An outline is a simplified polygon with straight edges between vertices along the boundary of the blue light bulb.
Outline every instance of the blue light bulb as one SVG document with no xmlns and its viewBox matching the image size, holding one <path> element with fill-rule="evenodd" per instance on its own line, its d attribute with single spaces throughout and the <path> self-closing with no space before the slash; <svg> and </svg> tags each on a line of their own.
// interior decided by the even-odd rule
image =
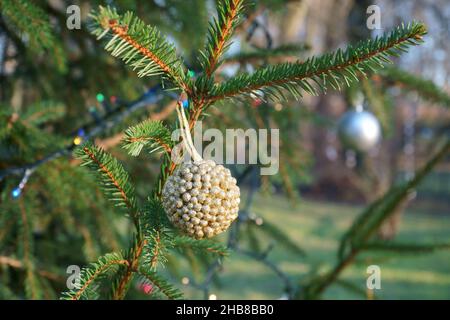
<svg viewBox="0 0 450 320">
<path fill-rule="evenodd" d="M 85 136 L 85 132 L 83 128 L 81 128 L 77 131 L 77 135 L 81 137 L 84 137 Z"/>
<path fill-rule="evenodd" d="M 16 188 L 12 190 L 12 196 L 13 198 L 17 198 L 19 197 L 21 193 L 21 189 L 18 187 L 16 187 Z"/>
<path fill-rule="evenodd" d="M 182 101 L 182 105 L 184 108 L 188 108 L 189 104 L 188 100 L 184 100 Z"/>
</svg>

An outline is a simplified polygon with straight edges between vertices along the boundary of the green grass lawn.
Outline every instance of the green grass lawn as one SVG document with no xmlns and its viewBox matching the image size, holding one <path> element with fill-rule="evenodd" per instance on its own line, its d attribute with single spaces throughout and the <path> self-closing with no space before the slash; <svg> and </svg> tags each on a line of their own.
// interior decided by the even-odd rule
<svg viewBox="0 0 450 320">
<path fill-rule="evenodd" d="M 269 255 L 270 260 L 275 261 L 294 281 L 298 281 L 314 268 L 322 268 L 326 270 L 334 264 L 338 240 L 355 217 L 364 208 L 353 206 L 300 200 L 296 206 L 292 206 L 285 198 L 276 197 L 256 196 L 252 211 L 259 216 L 280 227 L 308 253 L 306 258 L 297 256 L 276 245 Z M 450 299 L 450 251 L 439 251 L 434 253 L 407 255 L 365 254 L 359 257 L 357 263 L 346 269 L 341 278 L 351 282 L 364 291 L 366 287 L 366 269 L 368 265 L 375 264 L 381 267 L 381 290 L 376 290 L 375 296 L 380 299 Z M 283 284 L 265 265 L 233 252 L 225 261 L 220 276 L 220 287 L 214 287 L 212 291 L 220 299 L 279 299 L 282 294 Z M 420 243 L 441 242 L 450 242 L 450 215 L 414 211 L 413 203 L 404 215 L 398 240 Z M 360 299 L 365 297 L 333 284 L 325 293 L 324 299 Z M 197 292 L 185 287 L 186 296 L 194 298 L 203 297 Z M 263 239 L 262 243 L 269 243 Z"/>
</svg>

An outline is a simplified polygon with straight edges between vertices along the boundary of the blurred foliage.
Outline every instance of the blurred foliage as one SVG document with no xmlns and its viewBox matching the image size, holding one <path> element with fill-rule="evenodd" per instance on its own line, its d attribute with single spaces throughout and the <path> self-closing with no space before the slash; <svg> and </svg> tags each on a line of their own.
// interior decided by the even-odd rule
<svg viewBox="0 0 450 320">
<path fill-rule="evenodd" d="M 148 151 L 162 150 L 155 142 L 133 143 L 124 139 L 125 148 L 110 147 L 107 153 L 99 148 L 87 145 L 77 151 L 87 164 L 103 173 L 102 184 L 108 196 L 103 195 L 99 184 L 88 171 L 78 166 L 79 160 L 62 158 L 39 166 L 18 198 L 11 197 L 22 176 L 11 175 L 0 182 L 0 298 L 55 299 L 66 289 L 66 270 L 69 265 L 88 266 L 82 270 L 81 282 L 99 281 L 100 290 L 68 290 L 65 298 L 125 297 L 126 289 L 130 289 L 127 298 L 143 298 L 142 285 L 152 284 L 159 288 L 151 297 L 180 298 L 181 294 L 171 280 L 180 278 L 180 261 L 186 262 L 197 280 L 203 278 L 212 265 L 222 264 L 222 256 L 233 252 L 217 241 L 198 241 L 178 235 L 164 219 L 165 215 L 151 192 L 152 184 L 161 187 L 160 172 L 164 175 L 167 162 L 159 169 L 160 154 L 147 155 Z M 139 79 L 132 70 L 103 50 L 90 33 L 94 27 L 88 20 L 86 12 L 105 4 L 101 1 L 79 1 L 83 15 L 81 31 L 65 28 L 67 1 L 19 1 L 1 0 L 0 31 L 8 36 L 6 61 L 15 63 L 1 74 L 0 103 L 0 170 L 24 166 L 73 143 L 73 131 L 92 120 L 92 109 L 101 115 L 110 112 L 95 98 L 98 93 L 126 102 L 138 98 L 146 88 L 160 82 L 156 79 Z M 208 26 L 216 1 L 132 1 L 117 1 L 117 12 L 131 11 L 143 20 L 135 25 L 139 30 L 146 22 L 155 26 L 168 37 L 162 40 L 154 34 L 150 40 L 158 39 L 162 56 L 170 50 L 171 56 L 166 62 L 173 65 L 175 57 L 181 57 L 179 76 L 192 87 L 200 88 L 198 94 L 223 93 L 246 93 L 247 85 L 259 85 L 272 97 L 287 95 L 300 96 L 300 90 L 316 94 L 315 81 L 321 89 L 345 87 L 358 73 L 376 68 L 394 51 L 390 50 L 353 64 L 362 52 L 374 52 L 387 45 L 404 51 L 405 46 L 396 44 L 401 35 L 408 35 L 410 44 L 418 42 L 425 29 L 418 24 L 396 30 L 391 37 L 363 43 L 346 51 L 338 50 L 333 54 L 307 60 L 309 46 L 303 43 L 282 45 L 272 48 L 242 47 L 242 51 L 219 58 L 213 55 L 219 42 L 217 25 Z M 261 178 L 256 185 L 245 179 L 248 169 L 238 165 L 231 168 L 241 177 L 240 182 L 251 189 L 261 186 L 267 194 L 281 191 L 295 201 L 298 185 L 312 180 L 312 155 L 297 143 L 303 140 L 301 124 L 310 123 L 320 128 L 332 126 L 332 121 L 308 109 L 303 101 L 271 102 L 258 90 L 259 98 L 228 100 L 204 109 L 204 125 L 224 130 L 230 126 L 244 128 L 280 128 L 280 175 Z M 387 133 L 392 134 L 393 107 L 385 87 L 401 84 L 402 89 L 418 91 L 427 99 L 440 104 L 448 105 L 447 94 L 430 82 L 396 69 L 390 69 L 382 74 L 382 85 L 374 78 L 366 79 L 348 90 L 362 90 Z M 278 271 L 266 256 L 268 252 L 261 244 L 268 239 L 305 260 L 303 248 L 270 221 L 260 222 L 248 212 L 242 212 L 248 219 L 233 230 L 248 247 L 252 257 Z M 132 114 L 123 122 L 96 136 L 100 140 L 118 136 L 127 128 L 125 137 L 150 136 L 168 140 L 166 123 L 144 120 L 163 109 L 171 100 L 166 98 L 152 109 L 146 108 Z M 389 200 L 380 199 L 360 219 L 373 216 L 377 226 L 405 196 L 405 192 L 394 192 L 388 209 L 378 207 Z M 242 20 L 249 19 L 260 7 L 277 13 L 285 11 L 286 0 L 253 1 L 242 10 Z M 428 245 L 371 243 L 366 247 L 405 251 L 414 249 L 425 252 L 447 248 L 446 244 Z M 352 287 L 341 280 L 320 274 L 305 288 L 314 288 L 301 297 L 318 297 L 316 289 L 331 279 L 348 288 Z M 217 79 L 203 76 L 197 54 L 206 45 L 204 66 L 217 59 Z M 143 262 L 136 271 L 137 277 L 124 288 L 120 279 L 132 279 L 130 261 L 134 261 L 140 249 L 144 252 Z M 108 197 L 125 207 L 132 221 L 124 219 L 122 214 L 108 203 Z M 227 17 L 227 9 L 223 8 L 216 22 L 220 26 Z M 293 58 L 298 61 L 270 67 L 271 63 Z M 210 280 L 220 286 L 220 277 L 214 272 Z M 244 40 L 248 29 L 235 31 Z M 116 51 L 117 55 L 133 54 L 132 47 L 126 52 Z M 137 156 L 142 150 L 147 151 L 138 158 L 130 158 L 127 152 Z M 238 67 L 231 78 L 227 67 Z M 322 73 L 337 65 L 345 68 Z M 145 43 L 149 34 L 138 34 Z M 287 81 L 274 87 L 272 81 Z M 117 48 L 118 42 L 111 44 L 113 53 Z M 220 80 L 222 84 L 212 86 L 213 80 Z M 262 66 L 259 73 L 248 72 Z M 163 263 L 167 272 L 157 269 Z M 225 36 L 225 40 L 244 41 Z M 155 256 L 155 247 L 162 254 Z M 165 241 L 157 241 L 162 234 Z"/>
</svg>

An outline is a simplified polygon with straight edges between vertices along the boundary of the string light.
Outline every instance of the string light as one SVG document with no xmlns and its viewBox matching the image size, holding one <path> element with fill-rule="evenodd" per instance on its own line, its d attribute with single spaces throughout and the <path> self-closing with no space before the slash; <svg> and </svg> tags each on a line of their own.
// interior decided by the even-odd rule
<svg viewBox="0 0 450 320">
<path fill-rule="evenodd" d="M 262 99 L 258 98 L 254 98 L 256 99 L 252 100 L 252 107 L 256 108 L 256 107 L 260 106 L 263 102 Z"/>
<path fill-rule="evenodd" d="M 77 146 L 81 144 L 83 142 L 85 135 L 84 128 L 83 130 L 82 128 L 78 130 L 77 134 L 73 140 L 73 144 Z"/>
<path fill-rule="evenodd" d="M 184 285 L 188 285 L 190 283 L 190 279 L 188 277 L 184 277 L 181 279 L 181 283 Z"/>
<path fill-rule="evenodd" d="M 217 300 L 217 296 L 214 294 L 210 294 L 208 298 L 210 300 Z"/>
<path fill-rule="evenodd" d="M 191 78 L 195 77 L 195 72 L 192 70 L 188 70 L 188 76 Z"/>
<path fill-rule="evenodd" d="M 97 101 L 101 103 L 102 102 L 105 100 L 105 96 L 101 93 L 98 93 L 96 96 Z"/>
<path fill-rule="evenodd" d="M 22 191 L 24 188 L 29 179 L 29 178 L 34 171 L 34 169 L 26 169 L 23 177 L 18 186 L 12 190 L 11 194 L 13 198 L 19 198 L 22 193 Z"/>
<path fill-rule="evenodd" d="M 102 120 L 101 119 L 98 114 L 97 110 L 95 106 L 91 106 L 90 108 L 89 106 L 89 113 L 91 114 L 94 119 L 96 123 L 98 123 Z"/>
<path fill-rule="evenodd" d="M 77 146 L 81 144 L 83 140 L 82 139 L 81 137 L 77 136 L 76 136 L 73 141 L 73 144 Z"/>
<path fill-rule="evenodd" d="M 14 198 L 18 198 L 20 195 L 22 190 L 18 187 L 16 187 L 16 188 L 12 190 L 12 197 Z"/>
<path fill-rule="evenodd" d="M 255 219 L 255 224 L 259 226 L 263 224 L 264 221 L 263 220 L 261 217 L 259 217 Z"/>
<path fill-rule="evenodd" d="M 188 100 L 186 99 L 182 101 L 182 105 L 184 108 L 188 108 L 189 104 Z"/>
<path fill-rule="evenodd" d="M 70 145 L 53 152 L 41 159 L 20 167 L 14 167 L 0 170 L 0 181 L 10 175 L 21 175 L 29 169 L 33 171 L 41 165 L 71 152 L 74 146 L 80 144 L 85 140 L 93 137 L 105 130 L 110 128 L 134 111 L 147 106 L 150 104 L 156 104 L 165 96 L 175 99 L 177 99 L 176 94 L 172 92 L 162 92 L 162 88 L 160 85 L 156 85 L 148 90 L 136 100 L 131 102 L 120 102 L 120 105 L 104 115 L 100 117 L 95 107 L 89 108 L 89 111 L 95 120 L 95 124 L 89 124 L 88 127 L 82 128 L 78 130 Z M 11 191 L 11 195 L 15 198 L 19 197 L 23 189 L 18 187 Z M 119 99 L 114 96 L 110 98 L 117 103 Z M 127 108 L 123 109 L 124 104 Z M 87 130 L 86 134 L 83 130 Z"/>
</svg>

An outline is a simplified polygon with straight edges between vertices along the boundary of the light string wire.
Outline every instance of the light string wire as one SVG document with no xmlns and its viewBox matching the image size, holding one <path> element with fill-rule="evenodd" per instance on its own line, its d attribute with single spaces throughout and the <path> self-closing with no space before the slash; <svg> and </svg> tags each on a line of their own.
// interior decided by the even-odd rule
<svg viewBox="0 0 450 320">
<path fill-rule="evenodd" d="M 12 190 L 11 195 L 14 198 L 18 198 L 21 194 L 30 177 L 35 171 L 39 167 L 44 164 L 53 160 L 71 153 L 75 147 L 85 141 L 97 136 L 104 131 L 113 127 L 131 114 L 140 109 L 151 104 L 156 104 L 162 100 L 164 96 L 168 96 L 173 99 L 178 98 L 176 94 L 172 92 L 163 90 L 159 84 L 147 90 L 141 97 L 131 102 L 120 103 L 118 107 L 111 110 L 101 117 L 99 116 L 94 117 L 94 121 L 78 128 L 73 135 L 74 137 L 73 142 L 69 145 L 51 153 L 43 158 L 23 166 L 4 169 L 0 171 L 0 181 L 11 175 L 17 175 L 22 176 L 20 183 Z"/>
</svg>

